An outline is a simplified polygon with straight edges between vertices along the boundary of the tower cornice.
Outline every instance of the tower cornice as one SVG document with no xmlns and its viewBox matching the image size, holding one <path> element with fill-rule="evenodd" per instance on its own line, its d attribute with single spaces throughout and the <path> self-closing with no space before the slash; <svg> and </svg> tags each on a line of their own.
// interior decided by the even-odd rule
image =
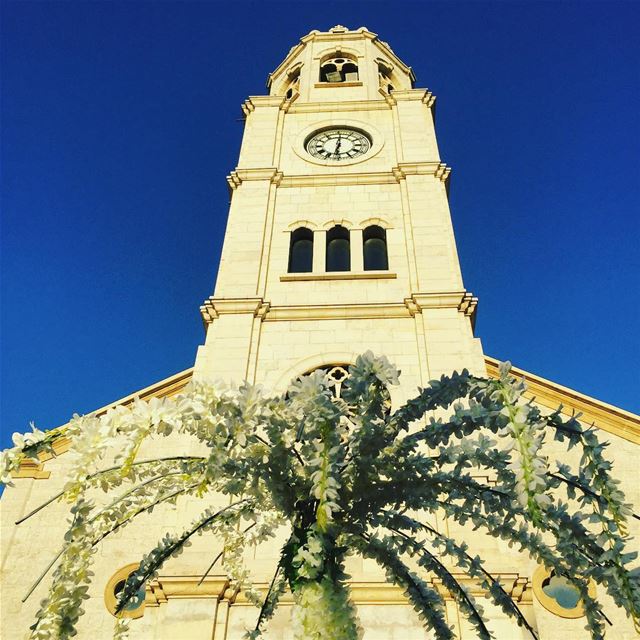
<svg viewBox="0 0 640 640">
<path fill-rule="evenodd" d="M 430 175 L 446 184 L 450 176 L 451 168 L 444 163 L 438 161 L 426 162 L 400 163 L 389 171 L 375 172 L 361 172 L 314 174 L 287 175 L 274 167 L 243 169 L 239 168 L 231 172 L 227 178 L 227 182 L 232 190 L 237 189 L 244 181 L 261 180 L 268 180 L 279 187 L 286 188 L 310 186 L 316 187 L 329 186 L 344 186 L 386 184 L 398 183 L 410 176 L 421 175 Z"/>
<path fill-rule="evenodd" d="M 361 27 L 354 31 L 338 26 L 326 32 L 322 32 L 317 30 L 313 30 L 301 38 L 298 44 L 294 45 L 284 59 L 268 76 L 266 85 L 269 90 L 271 87 L 273 78 L 277 76 L 305 49 L 307 45 L 314 41 L 332 43 L 336 42 L 340 43 L 349 41 L 359 37 L 370 41 L 385 55 L 396 65 L 403 71 L 409 75 L 412 83 L 416 81 L 415 75 L 411 67 L 405 64 L 393 51 L 387 42 L 381 41 L 376 33 L 372 32 L 365 27 Z"/>
<path fill-rule="evenodd" d="M 249 314 L 265 322 L 315 320 L 397 318 L 412 317 L 428 309 L 454 309 L 473 319 L 477 305 L 477 298 L 467 291 L 447 291 L 443 292 L 431 292 L 413 293 L 401 302 L 304 305 L 287 305 L 273 306 L 270 302 L 258 297 L 244 298 L 221 298 L 209 297 L 200 308 L 205 327 L 223 315 L 230 314 Z M 342 279 L 359 279 L 351 274 L 344 274 Z M 378 275 L 360 274 L 364 277 L 381 277 Z M 395 274 L 383 276 L 393 278 Z M 304 280 L 303 276 L 295 279 Z M 313 274 L 308 277 L 313 280 Z"/>
<path fill-rule="evenodd" d="M 244 115 L 247 116 L 254 111 L 258 107 L 277 107 L 282 108 L 288 101 L 281 96 L 270 96 L 249 96 L 241 106 Z"/>
<path fill-rule="evenodd" d="M 227 176 L 227 182 L 231 190 L 235 190 L 239 186 L 245 181 L 254 181 L 267 180 L 274 184 L 279 185 L 284 175 L 274 167 L 268 167 L 265 168 L 236 169 Z"/>
</svg>

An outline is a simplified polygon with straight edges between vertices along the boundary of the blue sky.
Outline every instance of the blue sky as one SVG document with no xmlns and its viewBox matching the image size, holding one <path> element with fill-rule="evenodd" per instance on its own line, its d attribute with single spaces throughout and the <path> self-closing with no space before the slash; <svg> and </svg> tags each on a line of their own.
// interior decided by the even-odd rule
<svg viewBox="0 0 640 640">
<path fill-rule="evenodd" d="M 637 46 L 638 3 L 594 2 L 425 2 L 307 3 L 3 2 L 2 13 L 2 447 L 13 430 L 25 430 L 32 419 L 42 428 L 56 427 L 76 412 L 85 413 L 191 365 L 204 334 L 197 306 L 212 292 L 228 206 L 225 176 L 235 165 L 242 133 L 240 103 L 249 95 L 263 94 L 267 75 L 304 33 L 338 24 L 376 31 L 416 73 L 419 87 L 428 87 L 438 97 L 436 126 L 443 160 L 452 166 L 451 207 L 466 287 L 480 298 L 477 327 L 486 353 L 621 407 L 638 412 L 638 313 L 640 175 L 638 170 L 640 61 Z"/>
</svg>

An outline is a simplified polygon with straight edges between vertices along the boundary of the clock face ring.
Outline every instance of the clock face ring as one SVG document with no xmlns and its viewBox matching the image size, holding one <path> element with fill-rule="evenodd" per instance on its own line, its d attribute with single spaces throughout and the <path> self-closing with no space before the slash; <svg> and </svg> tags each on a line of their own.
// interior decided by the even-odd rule
<svg viewBox="0 0 640 640">
<path fill-rule="evenodd" d="M 305 142 L 305 149 L 312 157 L 322 160 L 336 162 L 352 160 L 368 153 L 372 146 L 372 139 L 363 131 L 350 127 L 328 127 L 312 133 Z"/>
</svg>

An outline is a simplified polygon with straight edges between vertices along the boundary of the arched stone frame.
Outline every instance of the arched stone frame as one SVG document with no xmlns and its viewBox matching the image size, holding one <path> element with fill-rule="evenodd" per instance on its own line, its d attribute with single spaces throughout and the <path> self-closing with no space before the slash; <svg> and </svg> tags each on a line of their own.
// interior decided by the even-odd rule
<svg viewBox="0 0 640 640">
<path fill-rule="evenodd" d="M 351 365 L 355 364 L 357 357 L 363 352 L 349 351 L 341 351 L 337 350 L 308 356 L 297 361 L 296 363 L 289 367 L 281 374 L 272 387 L 273 392 L 278 393 L 282 393 L 286 391 L 292 381 L 301 376 L 303 376 L 321 368 L 339 366 L 348 369 Z M 389 385 L 388 390 L 392 408 L 400 400 L 401 396 L 399 395 L 400 387 Z M 362 351 L 367 351 L 364 347 Z"/>
<path fill-rule="evenodd" d="M 354 48 L 338 46 L 334 45 L 326 48 L 320 51 L 314 56 L 314 60 L 317 60 L 321 64 L 327 60 L 337 57 L 341 57 L 350 58 L 357 61 L 366 57 L 364 53 Z"/>
<path fill-rule="evenodd" d="M 543 589 L 544 583 L 547 579 L 551 577 L 552 571 L 540 564 L 535 571 L 532 578 L 532 586 L 534 594 L 538 602 L 548 611 L 557 616 L 568 619 L 575 619 L 585 616 L 584 608 L 581 601 L 578 601 L 577 605 L 571 609 L 563 607 L 552 597 L 546 594 Z M 592 580 L 589 580 L 588 588 L 590 596 L 595 599 L 597 595 L 595 585 Z"/>
<path fill-rule="evenodd" d="M 104 596 L 105 604 L 109 612 L 115 616 L 117 604 L 117 598 L 115 594 L 115 589 L 119 582 L 127 579 L 129 575 L 139 567 L 139 562 L 134 562 L 126 565 L 122 567 L 111 576 L 105 587 Z M 126 618 L 136 619 L 141 618 L 144 614 L 146 598 L 135 610 L 124 610 L 119 615 Z"/>
<path fill-rule="evenodd" d="M 284 392 L 287 388 L 292 380 L 298 377 L 316 369 L 333 365 L 340 363 L 349 365 L 355 363 L 358 353 L 351 351 L 336 351 L 311 355 L 299 360 L 282 373 L 273 386 L 275 392 Z"/>
<path fill-rule="evenodd" d="M 327 231 L 336 226 L 342 226 L 351 231 L 354 229 L 353 223 L 349 220 L 345 218 L 340 219 L 334 218 L 322 224 L 320 228 L 322 230 Z"/>
<path fill-rule="evenodd" d="M 359 222 L 355 228 L 365 229 L 367 227 L 374 225 L 380 226 L 386 230 L 393 229 L 393 224 L 389 223 L 387 219 L 379 217 L 369 217 Z"/>
<path fill-rule="evenodd" d="M 299 219 L 289 224 L 284 232 L 291 232 L 295 230 L 300 227 L 304 227 L 308 228 L 313 231 L 317 231 L 319 228 L 317 224 L 309 220 L 305 219 Z"/>
<path fill-rule="evenodd" d="M 347 118 L 342 118 L 338 119 L 326 120 L 317 122 L 304 128 L 295 139 L 293 146 L 293 151 L 301 158 L 307 162 L 314 164 L 324 166 L 339 167 L 349 166 L 368 161 L 380 153 L 385 143 L 384 137 L 380 131 L 370 123 Z M 370 137 L 371 141 L 371 146 L 369 150 L 365 155 L 356 157 L 349 160 L 341 160 L 339 164 L 328 160 L 324 160 L 312 156 L 306 151 L 305 143 L 310 136 L 317 131 L 328 128 L 341 128 L 341 127 L 358 129 L 362 131 Z"/>
</svg>

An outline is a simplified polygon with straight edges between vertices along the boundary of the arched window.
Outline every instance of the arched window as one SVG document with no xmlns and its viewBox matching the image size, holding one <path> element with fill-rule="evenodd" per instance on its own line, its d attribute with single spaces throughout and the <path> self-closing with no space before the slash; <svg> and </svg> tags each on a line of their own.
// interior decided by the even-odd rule
<svg viewBox="0 0 640 640">
<path fill-rule="evenodd" d="M 358 68 L 356 64 L 352 62 L 348 62 L 342 66 L 342 70 L 341 71 L 345 82 L 349 82 L 358 81 L 359 78 L 358 73 Z"/>
<path fill-rule="evenodd" d="M 388 261 L 386 235 L 386 231 L 381 226 L 373 225 L 366 228 L 363 233 L 364 270 L 388 270 Z"/>
<path fill-rule="evenodd" d="M 289 260 L 288 271 L 292 273 L 312 272 L 313 254 L 313 232 L 307 228 L 301 227 L 292 232 L 290 242 Z"/>
<path fill-rule="evenodd" d="M 335 271 L 350 271 L 350 239 L 349 230 L 340 225 L 336 225 L 327 232 L 326 259 L 326 271 L 330 272 Z"/>
<path fill-rule="evenodd" d="M 378 76 L 380 89 L 384 92 L 390 94 L 394 91 L 394 87 L 391 82 L 392 75 L 392 71 L 390 67 L 383 63 L 384 62 L 378 61 Z"/>
<path fill-rule="evenodd" d="M 326 83 L 355 82 L 359 80 L 358 71 L 358 67 L 355 60 L 351 58 L 342 56 L 337 52 L 334 57 L 326 60 L 321 64 L 320 71 L 320 82 Z"/>
<path fill-rule="evenodd" d="M 287 79 L 288 83 L 287 88 L 285 94 L 285 98 L 289 100 L 297 93 L 299 93 L 300 81 L 300 74 L 301 68 L 299 67 L 289 74 Z"/>
</svg>

